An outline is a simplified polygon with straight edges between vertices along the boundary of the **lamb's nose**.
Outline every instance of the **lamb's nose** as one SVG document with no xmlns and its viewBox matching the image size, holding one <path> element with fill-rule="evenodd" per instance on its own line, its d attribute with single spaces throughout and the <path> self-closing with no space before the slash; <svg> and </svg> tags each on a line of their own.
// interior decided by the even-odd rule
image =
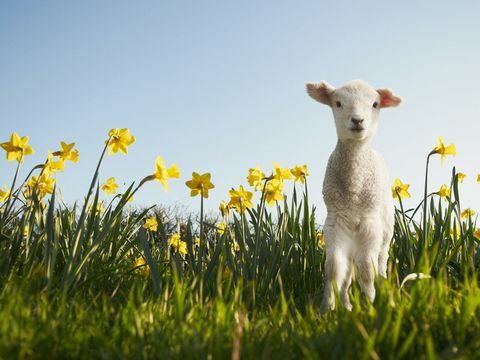
<svg viewBox="0 0 480 360">
<path fill-rule="evenodd" d="M 355 118 L 351 118 L 351 120 L 353 123 L 353 124 L 358 126 L 359 125 L 363 123 L 364 119 Z"/>
</svg>

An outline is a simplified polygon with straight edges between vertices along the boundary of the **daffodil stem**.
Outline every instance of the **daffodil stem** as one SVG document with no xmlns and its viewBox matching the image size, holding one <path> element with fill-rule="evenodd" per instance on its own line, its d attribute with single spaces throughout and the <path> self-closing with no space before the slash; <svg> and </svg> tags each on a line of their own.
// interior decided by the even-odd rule
<svg viewBox="0 0 480 360">
<path fill-rule="evenodd" d="M 260 205 L 259 214 L 258 214 L 255 238 L 255 246 L 254 253 L 253 268 L 255 280 L 257 273 L 258 253 L 260 237 L 261 229 L 262 228 L 263 216 L 265 205 L 265 191 L 268 180 L 269 182 L 268 178 L 266 178 L 264 183 L 262 191 L 262 195 Z"/>
<path fill-rule="evenodd" d="M 201 197 L 200 218 L 200 232 L 199 236 L 200 242 L 199 257 L 197 266 L 197 270 L 200 275 L 201 272 L 205 245 L 203 239 L 203 207 L 204 197 L 203 188 L 202 186 L 201 193 Z"/>
<path fill-rule="evenodd" d="M 432 152 L 428 154 L 426 162 L 425 178 L 424 197 L 424 202 L 423 206 L 424 210 L 423 215 L 423 225 L 424 229 L 423 240 L 423 245 L 425 249 L 427 245 L 427 237 L 428 233 L 427 222 L 427 204 L 428 184 L 428 178 L 429 164 L 430 156 L 431 156 L 433 152 Z"/>
</svg>

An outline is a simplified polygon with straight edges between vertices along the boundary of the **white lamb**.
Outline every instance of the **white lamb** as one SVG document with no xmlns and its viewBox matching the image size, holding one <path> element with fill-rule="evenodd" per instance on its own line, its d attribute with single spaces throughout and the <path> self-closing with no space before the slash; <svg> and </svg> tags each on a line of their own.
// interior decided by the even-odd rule
<svg viewBox="0 0 480 360">
<path fill-rule="evenodd" d="M 353 264 L 358 271 L 358 279 L 362 290 L 373 303 L 375 296 L 374 284 L 375 272 L 386 278 L 389 247 L 393 233 L 394 217 L 394 207 L 390 190 L 388 173 L 383 157 L 372 149 L 370 143 L 377 130 L 379 112 L 381 108 L 398 106 L 402 100 L 387 89 L 374 89 L 362 80 L 354 80 L 337 89 L 325 82 L 307 84 L 307 92 L 314 99 L 332 108 L 338 139 L 336 147 L 329 159 L 323 186 L 323 195 L 327 210 L 327 216 L 324 227 L 324 233 L 326 246 L 325 285 L 323 300 L 320 311 L 324 313 L 335 307 L 334 286 L 335 281 L 341 302 L 345 308 L 352 309 L 348 292 L 351 283 Z"/>
</svg>

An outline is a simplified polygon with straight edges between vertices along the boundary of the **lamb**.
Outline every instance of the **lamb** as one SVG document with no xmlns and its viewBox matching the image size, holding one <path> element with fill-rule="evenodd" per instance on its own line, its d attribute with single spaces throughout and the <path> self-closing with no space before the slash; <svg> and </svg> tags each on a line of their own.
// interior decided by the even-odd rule
<svg viewBox="0 0 480 360">
<path fill-rule="evenodd" d="M 386 165 L 382 157 L 371 146 L 371 141 L 378 128 L 379 109 L 398 106 L 401 102 L 401 98 L 394 95 L 390 89 L 380 89 L 376 90 L 363 81 L 354 80 L 336 89 L 324 81 L 306 84 L 308 95 L 315 100 L 332 108 L 338 139 L 337 145 L 329 159 L 323 185 L 323 196 L 328 211 L 324 226 L 324 236 L 326 245 L 325 286 L 320 312 L 324 313 L 335 308 L 334 281 L 342 304 L 347 309 L 352 309 L 348 292 L 351 283 L 353 266 L 358 270 L 358 280 L 363 293 L 373 302 L 375 297 L 374 278 L 378 275 L 386 278 L 389 247 L 393 233 L 394 217 L 394 207 L 389 185 L 390 183 Z"/>
</svg>

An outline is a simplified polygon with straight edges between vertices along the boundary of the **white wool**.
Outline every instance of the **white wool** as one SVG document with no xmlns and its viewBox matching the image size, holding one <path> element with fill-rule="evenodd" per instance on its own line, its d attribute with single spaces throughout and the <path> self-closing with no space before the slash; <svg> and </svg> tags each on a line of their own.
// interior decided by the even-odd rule
<svg viewBox="0 0 480 360">
<path fill-rule="evenodd" d="M 358 280 L 363 291 L 372 302 L 375 297 L 374 274 L 386 277 L 389 246 L 393 234 L 394 210 L 387 167 L 381 155 L 371 148 L 371 140 L 377 131 L 379 110 L 385 107 L 397 106 L 402 100 L 387 89 L 374 89 L 362 80 L 354 80 L 337 89 L 323 81 L 315 84 L 307 84 L 307 91 L 312 98 L 332 108 L 338 139 L 337 145 L 329 159 L 323 186 L 324 199 L 327 209 L 327 216 L 324 229 L 327 256 L 325 266 L 325 291 L 321 309 L 323 313 L 334 307 L 334 284 L 337 289 L 342 303 L 346 308 L 351 309 L 348 291 L 351 283 L 353 266 L 358 270 Z"/>
</svg>

